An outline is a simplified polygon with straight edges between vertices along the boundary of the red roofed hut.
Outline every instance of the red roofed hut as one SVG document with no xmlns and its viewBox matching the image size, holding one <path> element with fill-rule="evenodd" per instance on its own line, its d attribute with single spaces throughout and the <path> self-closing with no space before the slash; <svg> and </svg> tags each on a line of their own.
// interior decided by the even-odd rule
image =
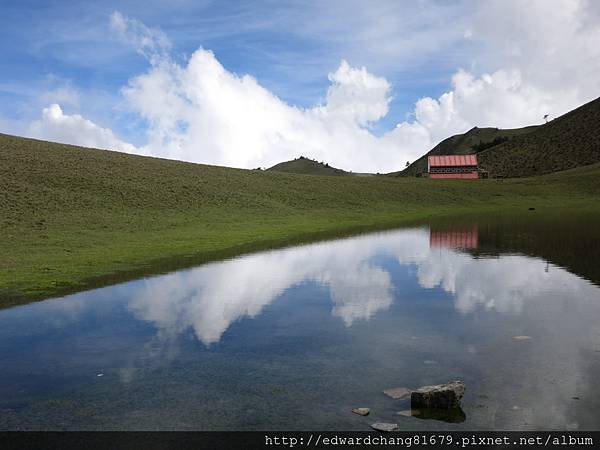
<svg viewBox="0 0 600 450">
<path fill-rule="evenodd" d="M 442 155 L 428 156 L 428 172 L 430 178 L 453 178 L 474 179 L 478 179 L 478 168 L 477 157 L 474 153 L 467 155 Z"/>
</svg>

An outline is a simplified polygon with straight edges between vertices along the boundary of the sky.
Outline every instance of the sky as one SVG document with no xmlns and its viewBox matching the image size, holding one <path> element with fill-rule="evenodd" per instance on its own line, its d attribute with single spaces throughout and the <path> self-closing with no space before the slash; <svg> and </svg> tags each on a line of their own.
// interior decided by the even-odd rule
<svg viewBox="0 0 600 450">
<path fill-rule="evenodd" d="M 580 0 L 386 1 L 185 1 L 0 1 L 3 23 L 0 29 L 0 132 L 137 154 L 243 168 L 267 167 L 302 155 L 354 172 L 388 172 L 399 170 L 446 138 L 475 126 L 509 128 L 543 123 L 545 113 L 552 119 L 600 95 L 600 2 Z"/>
</svg>

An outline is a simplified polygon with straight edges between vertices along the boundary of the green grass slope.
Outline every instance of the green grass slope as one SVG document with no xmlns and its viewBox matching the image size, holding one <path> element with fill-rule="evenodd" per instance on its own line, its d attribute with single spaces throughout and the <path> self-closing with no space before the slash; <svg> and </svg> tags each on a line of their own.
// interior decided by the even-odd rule
<svg viewBox="0 0 600 450">
<path fill-rule="evenodd" d="M 332 167 L 327 164 L 319 162 L 303 157 L 299 157 L 299 158 L 277 164 L 267 169 L 269 171 L 300 174 L 311 175 L 319 175 L 332 176 L 349 175 L 349 172 L 344 171 L 344 170 Z"/>
<path fill-rule="evenodd" d="M 6 306 L 84 289 L 145 274 L 161 272 L 243 252 L 371 229 L 390 227 L 425 217 L 470 211 L 521 210 L 533 205 L 539 210 L 559 207 L 598 208 L 600 165 L 589 166 L 578 170 L 529 179 L 472 181 L 382 177 L 323 177 L 207 166 L 78 147 L 4 135 L 0 135 L 0 306 Z"/>
<path fill-rule="evenodd" d="M 480 166 L 489 171 L 491 176 L 514 177 L 533 176 L 572 168 L 600 162 L 600 97 L 536 129 L 531 133 L 524 135 L 492 148 L 482 151 L 478 157 Z"/>
<path fill-rule="evenodd" d="M 466 154 L 477 153 L 479 165 L 493 177 L 515 177 L 534 176 L 573 168 L 600 162 L 600 97 L 544 125 L 516 129 L 474 128 L 463 134 L 456 135 L 446 139 L 402 171 L 387 174 L 393 176 L 414 176 L 427 170 L 427 156 L 432 155 Z"/>
<path fill-rule="evenodd" d="M 469 154 L 478 153 L 478 149 L 494 147 L 505 140 L 509 140 L 519 136 L 528 134 L 538 128 L 537 126 L 531 126 L 527 127 L 514 129 L 480 128 L 476 127 L 463 134 L 454 135 L 442 141 L 427 153 L 415 161 L 405 169 L 401 171 L 387 174 L 393 176 L 414 176 L 418 173 L 427 172 L 427 156 L 434 155 Z"/>
</svg>

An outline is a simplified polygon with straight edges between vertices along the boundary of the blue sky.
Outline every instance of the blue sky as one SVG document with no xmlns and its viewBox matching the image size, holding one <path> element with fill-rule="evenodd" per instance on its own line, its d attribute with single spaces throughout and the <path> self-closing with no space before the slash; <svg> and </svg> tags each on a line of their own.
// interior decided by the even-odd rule
<svg viewBox="0 0 600 450">
<path fill-rule="evenodd" d="M 6 3 L 2 10 L 7 23 L 0 32 L 0 42 L 2 82 L 2 113 L 9 117 L 20 118 L 40 114 L 31 104 L 39 90 L 49 90 L 62 83 L 69 83 L 94 95 L 109 97 L 104 101 L 111 101 L 132 74 L 141 72 L 147 64 L 142 57 L 110 35 L 109 18 L 115 9 L 152 27 L 160 27 L 173 42 L 174 52 L 182 59 L 200 47 L 211 49 L 227 69 L 239 74 L 250 73 L 281 98 L 296 105 L 307 107 L 319 102 L 325 94 L 328 84 L 327 73 L 337 68 L 341 59 L 349 57 L 348 44 L 315 31 L 303 33 L 299 30 L 289 30 L 288 25 L 297 17 L 303 21 L 311 20 L 301 2 L 287 4 L 276 2 L 124 2 L 16 1 Z M 386 125 L 391 126 L 411 112 L 416 100 L 424 96 L 438 96 L 449 87 L 449 81 L 458 61 L 440 61 L 439 56 L 430 60 L 424 56 L 412 57 L 408 64 L 396 64 L 389 61 L 376 61 L 368 46 L 358 46 L 351 49 L 351 63 L 357 65 L 378 65 L 378 75 L 384 75 L 394 86 L 391 110 Z M 336 33 L 348 36 L 354 31 L 342 23 L 335 25 Z M 88 111 L 91 115 L 102 114 L 90 105 Z M 20 108 L 10 107 L 17 101 Z"/>
<path fill-rule="evenodd" d="M 0 35 L 0 131 L 74 143 L 106 147 L 143 154 L 242 167 L 273 164 L 278 159 L 304 154 L 355 170 L 396 169 L 443 138 L 474 126 L 520 126 L 539 122 L 538 116 L 548 113 L 555 116 L 599 95 L 597 83 L 588 81 L 598 63 L 598 4 L 582 1 L 530 2 L 526 12 L 520 2 L 448 2 L 444 1 L 310 2 L 223 2 L 174 0 L 169 2 L 133 2 L 3 1 Z M 136 47 L 136 33 L 154 39 L 162 35 L 170 44 L 158 63 Z M 195 55 L 199 65 L 219 63 L 226 73 L 220 80 L 182 75 Z M 176 96 L 180 111 L 160 111 L 147 100 L 156 94 L 156 80 L 168 79 L 157 95 Z M 235 123 L 247 123 L 255 129 L 234 142 L 222 137 L 237 131 Z M 566 67 L 556 68 L 557 61 L 588 67 L 583 74 L 575 75 Z M 117 11 L 128 30 L 111 27 L 111 17 Z M 153 81 L 124 93 L 145 75 L 153 74 Z M 194 94 L 212 85 L 208 104 Z M 254 104 L 260 105 L 263 116 L 247 109 Z M 198 50 L 210 51 L 212 57 L 201 59 Z M 41 111 L 56 103 L 55 115 Z M 252 141 L 246 150 L 230 147 Z M 242 76 L 249 75 L 257 84 L 244 82 Z M 344 60 L 349 67 L 340 72 Z"/>
</svg>

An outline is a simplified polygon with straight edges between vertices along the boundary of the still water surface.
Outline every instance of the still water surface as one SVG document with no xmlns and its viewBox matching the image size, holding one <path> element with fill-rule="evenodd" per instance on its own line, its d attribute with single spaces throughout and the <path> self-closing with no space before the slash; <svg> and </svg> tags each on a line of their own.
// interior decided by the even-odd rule
<svg viewBox="0 0 600 450">
<path fill-rule="evenodd" d="M 598 218 L 542 219 L 497 218 L 485 220 L 444 222 L 261 253 L 0 311 L 0 429 L 87 429 L 236 430 L 269 429 L 367 430 L 374 421 L 397 422 L 401 429 L 600 429 L 600 255 Z M 456 379 L 464 380 L 467 390 L 460 415 L 443 421 L 401 416 L 397 413 L 410 407 L 406 400 L 393 400 L 382 393 L 383 389 L 442 383 Z M 371 415 L 363 418 L 349 412 L 353 407 L 370 407 Z"/>
</svg>

